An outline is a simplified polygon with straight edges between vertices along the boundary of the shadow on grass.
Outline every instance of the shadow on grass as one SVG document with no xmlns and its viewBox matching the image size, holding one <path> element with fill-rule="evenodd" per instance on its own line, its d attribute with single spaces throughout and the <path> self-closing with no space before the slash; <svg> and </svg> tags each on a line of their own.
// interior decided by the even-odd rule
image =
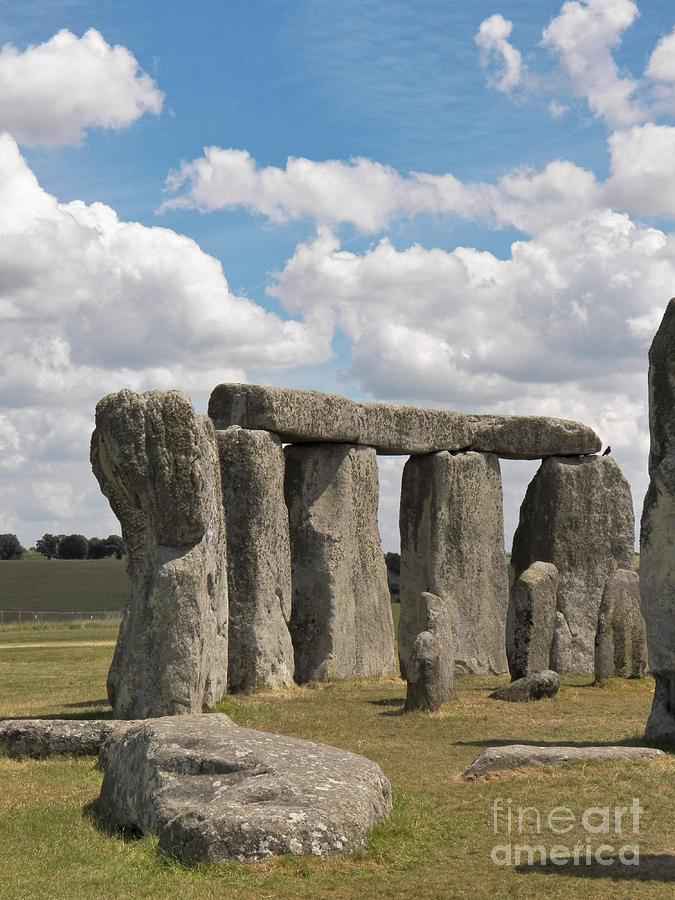
<svg viewBox="0 0 675 900">
<path fill-rule="evenodd" d="M 106 836 L 119 839 L 127 843 L 137 842 L 143 835 L 141 831 L 134 827 L 119 827 L 113 824 L 103 813 L 99 807 L 98 799 L 85 805 L 83 809 L 83 818 L 90 823 L 99 831 Z"/>
<path fill-rule="evenodd" d="M 611 864 L 601 864 L 594 860 L 590 865 L 561 865 L 543 866 L 539 864 L 528 864 L 515 866 L 515 871 L 520 874 L 530 874 L 534 873 L 552 876 L 631 881 L 657 881 L 667 883 L 675 883 L 675 856 L 668 854 L 649 854 L 640 856 L 638 865 L 624 865 L 619 858 L 612 858 Z"/>
<path fill-rule="evenodd" d="M 371 705 L 386 707 L 396 707 L 404 705 L 405 700 L 402 696 L 397 698 L 385 698 L 374 700 L 367 701 Z"/>
</svg>

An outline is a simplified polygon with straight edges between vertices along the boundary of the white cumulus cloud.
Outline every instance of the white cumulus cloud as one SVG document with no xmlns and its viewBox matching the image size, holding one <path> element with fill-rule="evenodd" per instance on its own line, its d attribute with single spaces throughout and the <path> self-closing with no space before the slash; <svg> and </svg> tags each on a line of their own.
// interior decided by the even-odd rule
<svg viewBox="0 0 675 900">
<path fill-rule="evenodd" d="M 578 94 L 586 99 L 592 111 L 612 125 L 619 127 L 629 126 L 644 120 L 646 113 L 635 96 L 639 86 L 637 80 L 621 77 L 611 51 L 621 43 L 622 33 L 631 26 L 639 14 L 637 4 L 631 0 L 568 0 L 543 33 L 542 44 L 558 54 Z"/>
<path fill-rule="evenodd" d="M 220 263 L 202 251 L 193 240 L 165 228 L 154 228 L 120 220 L 114 210 L 102 204 L 60 203 L 40 186 L 9 134 L 0 136 L 0 440 L 0 502 L 5 530 L 34 536 L 48 530 L 64 531 L 70 521 L 79 532 L 108 515 L 110 531 L 115 527 L 88 469 L 88 445 L 95 403 L 102 395 L 126 386 L 136 390 L 179 387 L 203 403 L 218 381 L 246 379 L 249 369 L 269 371 L 324 361 L 330 356 L 330 327 L 319 310 L 309 321 L 284 319 L 231 292 Z"/>
<path fill-rule="evenodd" d="M 499 78 L 495 78 L 492 83 L 496 90 L 503 92 L 508 92 L 521 83 L 524 68 L 521 53 L 508 41 L 513 29 L 513 23 L 505 18 L 500 14 L 494 14 L 482 22 L 474 39 L 481 50 L 481 63 L 485 68 L 496 58 L 501 62 L 502 70 Z"/>
<path fill-rule="evenodd" d="M 147 112 L 160 114 L 164 96 L 152 78 L 141 70 L 138 61 L 126 47 L 109 45 L 98 31 L 90 29 L 80 38 L 65 28 L 42 44 L 31 46 L 22 52 L 11 44 L 5 44 L 0 51 L 0 130 L 10 131 L 20 143 L 32 146 L 53 146 L 79 144 L 87 129 L 94 127 L 118 129 L 127 127 Z"/>
</svg>

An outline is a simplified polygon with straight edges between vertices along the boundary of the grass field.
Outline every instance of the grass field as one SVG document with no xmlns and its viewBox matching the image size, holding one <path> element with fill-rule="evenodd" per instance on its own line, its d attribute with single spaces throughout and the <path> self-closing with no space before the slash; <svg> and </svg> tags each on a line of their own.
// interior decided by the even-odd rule
<svg viewBox="0 0 675 900">
<path fill-rule="evenodd" d="M 227 864 L 184 867 L 161 855 L 152 836 L 129 842 L 98 829 L 88 808 L 99 792 L 101 776 L 93 760 L 16 761 L 0 757 L 0 898 L 7 898 L 194 898 L 239 897 L 374 898 L 528 897 L 535 898 L 671 898 L 675 873 L 673 813 L 674 757 L 642 764 L 579 765 L 566 769 L 506 776 L 480 783 L 465 783 L 457 777 L 485 745 L 502 742 L 574 743 L 638 743 L 651 701 L 653 681 L 615 681 L 600 689 L 579 678 L 567 682 L 555 700 L 508 706 L 488 700 L 488 692 L 505 679 L 471 677 L 460 680 L 457 698 L 440 714 L 401 715 L 404 686 L 397 680 L 331 683 L 270 694 L 227 699 L 218 707 L 242 724 L 334 744 L 375 759 L 393 782 L 395 803 L 392 819 L 376 830 L 367 849 L 351 857 L 322 861 L 289 857 L 252 865 Z M 616 866 L 585 869 L 524 867 L 519 871 L 491 863 L 490 848 L 507 840 L 501 824 L 499 836 L 493 833 L 492 804 L 495 798 L 511 798 L 514 806 L 535 806 L 546 815 L 555 806 L 566 805 L 579 816 L 588 806 L 628 805 L 637 796 L 644 808 L 639 837 L 641 860 L 637 878 L 622 878 Z M 93 643 L 87 627 L 64 647 L 39 647 L 52 637 L 52 630 L 26 631 L 28 647 L 9 647 L 4 629 L 0 634 L 0 716 L 101 716 L 111 714 L 105 698 L 105 678 L 113 647 Z M 585 834 L 577 827 L 562 839 L 547 830 L 545 820 L 542 835 L 526 835 L 518 842 L 571 845 Z M 634 843 L 632 833 L 619 842 Z M 620 843 L 609 834 L 608 844 Z"/>
<path fill-rule="evenodd" d="M 48 560 L 43 557 L 32 557 L 20 560 L 0 561 L 0 610 L 73 611 L 110 611 L 124 609 L 127 585 L 126 560 L 107 559 L 101 560 Z"/>
</svg>

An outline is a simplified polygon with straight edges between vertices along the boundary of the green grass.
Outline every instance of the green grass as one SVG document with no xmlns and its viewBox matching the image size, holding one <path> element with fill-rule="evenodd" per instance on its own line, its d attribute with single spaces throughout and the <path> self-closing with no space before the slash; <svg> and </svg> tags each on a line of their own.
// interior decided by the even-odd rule
<svg viewBox="0 0 675 900">
<path fill-rule="evenodd" d="M 126 560 L 107 559 L 101 560 L 48 560 L 42 557 L 10 561 L 0 561 L 0 610 L 77 611 L 104 611 L 121 610 L 125 605 L 127 587 Z"/>
<path fill-rule="evenodd" d="M 672 810 L 675 758 L 636 764 L 579 765 L 564 769 L 515 774 L 476 783 L 464 783 L 458 776 L 486 744 L 502 742 L 605 743 L 639 742 L 652 697 L 653 681 L 614 681 L 599 689 L 583 678 L 569 679 L 556 699 L 537 703 L 508 705 L 488 700 L 488 692 L 505 679 L 471 677 L 459 680 L 457 698 L 439 714 L 401 714 L 404 686 L 399 680 L 335 682 L 269 694 L 227 698 L 219 707 L 241 724 L 334 744 L 376 759 L 393 783 L 395 804 L 391 820 L 376 830 L 366 850 L 346 858 L 323 860 L 283 858 L 252 865 L 227 864 L 184 867 L 162 856 L 152 835 L 132 842 L 98 829 L 87 809 L 98 794 L 101 776 L 92 760 L 17 761 L 0 757 L 0 898 L 141 898 L 299 897 L 314 898 L 499 897 L 670 898 L 672 894 L 674 832 Z M 627 805 L 637 796 L 645 810 L 640 836 L 643 881 L 614 878 L 615 869 L 593 869 L 591 878 L 565 868 L 519 872 L 491 864 L 490 848 L 505 839 L 493 835 L 491 805 L 495 797 L 511 798 L 514 806 L 536 806 L 545 812 L 564 804 L 580 815 L 587 806 Z M 65 649 L 36 647 L 0 650 L 0 716 L 99 716 L 111 713 L 105 699 L 105 677 L 113 648 L 73 644 Z M 540 838 L 526 837 L 525 842 L 561 843 L 546 829 Z M 576 829 L 561 842 L 572 843 L 583 834 Z"/>
</svg>

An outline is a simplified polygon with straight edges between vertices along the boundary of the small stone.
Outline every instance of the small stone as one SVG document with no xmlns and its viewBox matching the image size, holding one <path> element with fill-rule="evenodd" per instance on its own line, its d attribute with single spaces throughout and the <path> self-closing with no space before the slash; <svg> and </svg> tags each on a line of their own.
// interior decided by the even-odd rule
<svg viewBox="0 0 675 900">
<path fill-rule="evenodd" d="M 497 690 L 489 695 L 490 699 L 514 702 L 524 702 L 553 697 L 560 689 L 560 677 L 554 670 L 540 671 L 514 681 L 506 687 Z"/>
<path fill-rule="evenodd" d="M 183 862 L 254 861 L 288 853 L 325 857 L 353 851 L 362 847 L 373 827 L 386 819 L 391 811 L 391 785 L 377 764 L 361 756 L 329 746 L 236 726 L 227 716 L 218 714 L 159 718 L 133 724 L 115 732 L 102 749 L 100 757 L 104 775 L 98 809 L 113 826 L 158 834 L 161 850 Z M 222 785 L 214 788 L 214 775 Z"/>
<path fill-rule="evenodd" d="M 452 627 L 448 604 L 433 594 L 423 592 L 419 599 L 417 620 L 418 626 L 422 629 L 415 640 L 406 671 L 407 691 L 405 711 L 419 710 L 437 711 L 454 694 L 454 649 Z"/>
</svg>

